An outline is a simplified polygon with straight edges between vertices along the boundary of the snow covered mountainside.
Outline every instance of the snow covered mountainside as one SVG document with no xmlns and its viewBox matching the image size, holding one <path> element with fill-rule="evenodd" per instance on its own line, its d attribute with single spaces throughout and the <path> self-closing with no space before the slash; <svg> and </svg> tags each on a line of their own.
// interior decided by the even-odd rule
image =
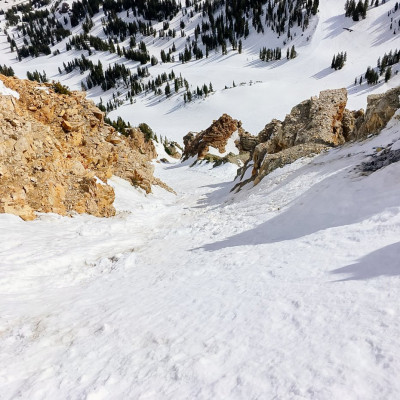
<svg viewBox="0 0 400 400">
<path fill-rule="evenodd" d="M 240 192 L 231 191 L 239 182 L 236 165 L 229 163 L 213 168 L 211 163 L 175 160 L 161 143 L 153 142 L 158 154 L 154 175 L 176 191 L 176 195 L 153 185 L 151 194 L 114 175 L 106 181 L 115 190 L 115 216 L 106 219 L 78 213 L 70 217 L 40 212 L 34 221 L 24 221 L 12 214 L 0 214 L 0 399 L 136 399 L 239 399 L 396 400 L 400 398 L 400 318 L 400 113 L 399 109 L 380 134 L 325 150 L 317 156 L 303 157 L 266 175 L 256 186 L 243 180 Z M 283 119 L 293 105 L 326 89 L 348 88 L 349 109 L 366 108 L 366 96 L 400 86 L 398 53 L 400 10 L 395 0 L 361 3 L 360 15 L 344 16 L 345 0 L 240 2 L 248 7 L 248 34 L 237 13 L 232 20 L 219 17 L 235 2 L 162 2 L 130 2 L 85 0 L 80 3 L 33 0 L 31 14 L 21 4 L 16 11 L 0 0 L 8 14 L 0 14 L 0 74 L 12 74 L 10 68 L 21 78 L 58 80 L 72 89 L 88 88 L 87 96 L 103 106 L 117 107 L 107 117 L 133 125 L 145 122 L 159 135 L 180 143 L 188 131 L 201 131 L 225 112 L 242 121 L 243 127 L 255 135 L 273 118 Z M 28 101 L 26 96 L 0 83 L 0 93 L 9 102 Z M 3 115 L 4 122 L 20 126 L 10 116 Z M 138 32 L 127 35 L 125 29 L 133 29 L 136 22 Z M 161 51 L 176 59 L 162 60 Z M 228 37 L 218 35 L 223 24 Z M 279 48 L 283 57 L 266 62 L 265 57 L 279 58 Z M 5 173 L 0 164 L 0 185 Z M 73 151 L 80 155 L 81 142 Z"/>
<path fill-rule="evenodd" d="M 255 134 L 272 118 L 282 119 L 286 111 L 305 98 L 318 94 L 321 90 L 346 87 L 349 91 L 349 109 L 364 107 L 367 94 L 385 91 L 400 84 L 398 60 L 392 67 L 392 77 L 386 84 L 383 75 L 377 85 L 368 85 L 364 78 L 361 86 L 358 82 L 369 66 L 375 68 L 379 59 L 397 49 L 400 12 L 394 0 L 379 1 L 379 7 L 369 6 L 365 19 L 356 22 L 344 15 L 345 0 L 322 0 L 316 14 L 301 8 L 300 27 L 297 19 L 290 21 L 288 8 L 282 16 L 283 30 L 279 35 L 273 18 L 268 17 L 268 8 L 273 6 L 273 15 L 278 14 L 280 4 L 303 4 L 307 2 L 289 1 L 263 1 L 259 3 L 263 13 L 260 17 L 263 31 L 258 32 L 253 22 L 257 15 L 252 8 L 248 11 L 249 35 L 234 33 L 231 45 L 229 37 L 229 19 L 224 26 L 223 37 L 215 40 L 225 41 L 225 53 L 220 45 L 207 51 L 203 38 L 211 34 L 209 11 L 199 12 L 199 2 L 187 2 L 177 9 L 165 26 L 165 21 L 147 20 L 137 12 L 136 17 L 131 8 L 115 11 L 112 6 L 113 2 L 105 2 L 106 18 L 102 4 L 92 18 L 84 11 L 76 14 L 93 21 L 71 27 L 72 16 L 55 11 L 54 18 L 60 25 L 52 36 L 54 45 L 50 44 L 48 56 L 41 53 L 32 58 L 20 50 L 34 39 L 39 40 L 39 33 L 23 36 L 24 32 L 29 32 L 29 14 L 17 24 L 27 24 L 24 29 L 12 25 L 7 28 L 6 15 L 0 15 L 0 24 L 3 29 L 0 35 L 1 64 L 11 66 L 19 78 L 25 78 L 27 71 L 45 73 L 48 80 L 59 80 L 71 88 L 80 90 L 83 82 L 86 88 L 95 84 L 87 93 L 95 102 L 119 107 L 108 116 L 115 121 L 119 116 L 134 126 L 145 121 L 159 134 L 179 142 L 188 131 L 203 129 L 225 112 L 242 121 L 245 128 Z M 99 70 L 91 74 L 88 86 L 88 62 L 96 65 L 101 61 L 104 75 L 109 66 L 122 65 L 137 79 L 129 86 L 121 79 L 117 87 L 100 86 Z M 271 49 L 281 48 L 282 59 L 266 62 L 259 59 L 262 48 Z M 335 71 L 331 66 L 332 58 L 339 53 L 347 53 L 347 60 L 343 68 Z M 215 33 L 219 32 L 218 17 L 230 7 L 220 5 L 213 14 L 215 21 Z M 129 51 L 149 55 L 145 64 L 126 58 L 134 56 Z M 192 60 L 182 63 L 178 54 L 185 55 L 185 48 L 190 49 Z M 38 10 L 59 10 L 61 6 L 57 3 L 51 3 Z M 294 46 L 297 58 L 287 60 L 285 53 Z M 82 60 L 82 56 L 87 61 L 71 70 L 68 65 L 75 60 Z M 198 91 L 211 84 L 213 92 L 197 95 Z M 135 22 L 139 30 L 131 37 L 129 25 Z M 161 52 L 170 56 L 172 62 L 162 62 Z M 151 23 L 151 33 L 142 27 L 138 24 Z M 196 59 L 195 48 L 203 52 L 203 58 Z M 155 66 L 149 61 L 153 55 L 159 62 Z M 184 95 L 190 92 L 191 101 L 184 102 Z M 165 96 L 167 83 L 170 87 L 171 95 Z M 22 18 L 22 10 L 11 15 Z M 70 30 L 71 34 L 62 39 L 65 30 Z M 238 41 L 242 41 L 242 50 L 239 54 Z M 115 70 L 109 77 L 120 76 Z M 127 95 L 132 96 L 132 102 L 126 99 Z M 73 11 L 72 1 L 66 1 L 70 6 Z M 32 55 L 38 46 L 32 46 Z M 111 50 L 102 51 L 104 45 Z M 175 37 L 168 34 L 174 30 Z M 201 33 L 196 33 L 198 25 Z M 83 38 L 84 31 L 89 33 Z"/>
<path fill-rule="evenodd" d="M 213 169 L 204 164 L 191 168 L 186 164 L 157 164 L 157 174 L 171 186 L 179 189 L 177 196 L 161 190 L 147 196 L 118 178 L 110 180 L 116 191 L 117 216 L 111 219 L 100 219 L 84 215 L 69 218 L 48 214 L 28 223 L 8 214 L 0 215 L 1 286 L 0 397 L 4 399 L 67 399 L 189 399 L 397 399 L 400 394 L 398 372 L 400 368 L 399 312 L 400 163 L 393 163 L 372 173 L 364 172 L 363 163 L 390 150 L 394 152 L 400 149 L 400 122 L 398 113 L 382 133 L 361 143 L 344 146 L 313 158 L 302 159 L 271 174 L 257 186 L 245 188 L 238 194 L 229 193 L 236 170 L 231 164 Z"/>
</svg>

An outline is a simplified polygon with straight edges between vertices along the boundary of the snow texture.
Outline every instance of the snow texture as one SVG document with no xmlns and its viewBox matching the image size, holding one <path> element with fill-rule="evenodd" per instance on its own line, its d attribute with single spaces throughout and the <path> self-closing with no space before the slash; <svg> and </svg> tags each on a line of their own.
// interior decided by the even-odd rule
<svg viewBox="0 0 400 400">
<path fill-rule="evenodd" d="M 19 99 L 19 94 L 17 92 L 10 89 L 4 86 L 4 84 L 1 80 L 0 83 L 0 95 L 10 95 L 18 99 Z"/>
<path fill-rule="evenodd" d="M 108 181 L 115 187 L 117 216 L 105 220 L 81 214 L 70 218 L 47 213 L 28 223 L 12 215 L 0 214 L 0 399 L 161 399 L 243 399 L 394 400 L 400 399 L 400 301 L 400 162 L 396 162 L 365 175 L 360 166 L 384 149 L 395 151 L 400 149 L 400 123 L 397 115 L 383 133 L 362 143 L 349 144 L 312 158 L 305 158 L 272 173 L 254 188 L 250 183 L 237 194 L 231 193 L 237 167 L 229 163 L 213 169 L 208 163 L 193 164 L 194 158 L 181 164 L 167 155 L 162 145 L 155 143 L 159 157 L 169 160 L 168 165 L 155 161 L 155 174 L 177 192 L 177 196 L 156 187 L 150 195 L 115 177 Z M 255 134 L 274 117 L 282 119 L 292 106 L 322 90 L 346 87 L 349 92 L 349 108 L 365 108 L 367 95 L 385 91 L 400 84 L 400 75 L 396 75 L 387 83 L 354 85 L 354 80 L 385 53 L 398 47 L 398 37 L 388 29 L 388 12 L 394 8 L 394 0 L 370 9 L 366 19 L 356 23 L 344 16 L 344 0 L 323 0 L 304 37 L 300 32 L 294 40 L 298 58 L 265 64 L 257 58 L 260 47 L 282 46 L 282 39 L 270 33 L 260 37 L 251 33 L 242 55 L 229 49 L 227 57 L 213 52 L 209 58 L 184 64 L 160 64 L 148 69 L 154 75 L 173 70 L 189 80 L 192 89 L 211 80 L 216 93 L 185 106 L 177 94 L 165 99 L 142 96 L 109 114 L 113 120 L 121 116 L 133 126 L 146 121 L 157 134 L 180 143 L 187 132 L 205 129 L 224 112 L 241 121 L 245 129 Z M 58 66 L 86 52 L 64 50 L 67 39 L 52 47 L 62 54 L 17 61 L 2 30 L 0 37 L 1 64 L 11 65 L 19 77 L 26 78 L 26 71 L 46 71 L 47 77 L 79 90 L 82 76 L 77 72 L 59 76 Z M 329 69 L 333 54 L 347 50 L 348 61 L 341 71 Z M 158 56 L 161 49 L 168 49 L 173 42 L 145 38 L 150 53 Z M 106 66 L 121 60 L 114 54 L 96 52 L 89 58 Z M 88 97 L 106 102 L 113 94 L 96 88 L 88 92 Z M 91 34 L 103 37 L 100 12 Z M 185 24 L 193 30 L 200 18 L 185 17 Z M 171 28 L 179 26 L 181 15 L 170 21 Z M 176 43 L 179 51 L 185 46 L 186 37 Z M 135 72 L 138 63 L 123 61 Z M 4 30 L 4 15 L 0 15 L 0 23 Z M 18 35 L 11 27 L 7 33 Z"/>
<path fill-rule="evenodd" d="M 400 143 L 400 131 L 398 119 L 380 135 L 360 144 L 348 145 L 316 157 L 303 159 L 275 171 L 255 187 L 246 187 L 237 195 L 230 194 L 235 168 L 229 164 L 214 169 L 202 163 L 191 168 L 186 164 L 156 164 L 156 174 L 178 192 L 177 197 L 158 188 L 149 196 L 118 177 L 110 180 L 116 191 L 117 217 L 102 219 L 81 215 L 70 218 L 42 214 L 38 220 L 26 223 L 12 215 L 0 215 L 0 327 L 0 398 L 5 399 L 23 398 L 30 399 L 67 398 L 82 399 L 249 399 L 264 398 L 287 399 L 397 399 L 400 395 L 399 299 L 400 205 L 400 163 L 394 163 L 367 176 L 360 173 L 358 166 L 379 149 Z"/>
</svg>

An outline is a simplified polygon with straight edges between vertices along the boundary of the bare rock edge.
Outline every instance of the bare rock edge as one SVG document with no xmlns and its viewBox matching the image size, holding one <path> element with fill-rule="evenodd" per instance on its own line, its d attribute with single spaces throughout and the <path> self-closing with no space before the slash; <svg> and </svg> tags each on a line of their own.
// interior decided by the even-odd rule
<svg viewBox="0 0 400 400">
<path fill-rule="evenodd" d="M 52 213 L 68 215 L 74 212 L 85 213 L 100 217 L 110 217 L 116 213 L 113 204 L 115 196 L 113 188 L 107 184 L 107 179 L 114 175 L 125 179 L 149 193 L 153 184 L 171 190 L 168 186 L 153 176 L 153 165 L 149 162 L 157 156 L 153 143 L 145 140 L 143 133 L 138 129 L 132 128 L 127 137 L 118 134 L 114 128 L 104 123 L 104 114 L 81 92 L 72 92 L 68 94 L 57 94 L 52 84 L 43 84 L 0 75 L 0 78 L 6 86 L 19 94 L 19 98 L 0 95 L 0 212 L 14 214 L 26 220 L 32 220 L 36 218 L 35 212 Z"/>
</svg>

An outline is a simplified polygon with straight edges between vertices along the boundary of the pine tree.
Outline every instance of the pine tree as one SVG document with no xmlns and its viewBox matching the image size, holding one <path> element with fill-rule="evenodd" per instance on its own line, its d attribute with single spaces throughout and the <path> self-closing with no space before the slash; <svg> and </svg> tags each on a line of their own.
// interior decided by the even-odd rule
<svg viewBox="0 0 400 400">
<path fill-rule="evenodd" d="M 165 93 L 166 97 L 169 97 L 171 93 L 171 89 L 169 84 L 168 82 L 165 88 Z"/>
<path fill-rule="evenodd" d="M 385 82 L 387 82 L 391 79 L 392 75 L 392 71 L 391 67 L 389 67 L 386 69 L 385 76 Z"/>
</svg>

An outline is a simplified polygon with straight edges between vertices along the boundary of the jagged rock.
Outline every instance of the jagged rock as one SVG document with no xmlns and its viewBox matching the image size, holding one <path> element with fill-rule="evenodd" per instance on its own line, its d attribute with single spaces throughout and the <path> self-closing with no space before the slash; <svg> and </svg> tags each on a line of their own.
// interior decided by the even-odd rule
<svg viewBox="0 0 400 400">
<path fill-rule="evenodd" d="M 259 183 L 264 177 L 275 169 L 292 162 L 299 158 L 318 153 L 329 147 L 337 146 L 349 141 L 364 139 L 369 135 L 379 133 L 386 125 L 400 107 L 400 88 L 395 88 L 383 94 L 368 96 L 367 111 L 350 111 L 346 109 L 347 93 L 346 89 L 330 90 L 321 92 L 319 97 L 313 97 L 309 100 L 304 101 L 292 109 L 283 122 L 274 119 L 258 134 L 259 144 L 253 148 L 251 159 L 238 172 L 241 182 L 234 187 L 239 190 L 243 185 L 251 181 L 255 184 Z M 252 167 L 251 177 L 245 180 L 246 172 Z M 395 159 L 394 155 L 386 160 Z M 377 159 L 378 166 L 381 160 Z"/>
<path fill-rule="evenodd" d="M 346 141 L 345 135 L 350 136 L 354 130 L 356 115 L 346 112 L 347 94 L 346 88 L 336 90 L 328 90 L 321 92 L 319 96 L 304 101 L 292 108 L 291 113 L 286 116 L 283 122 L 275 119 L 268 123 L 258 135 L 259 144 L 254 147 L 251 153 L 251 157 L 238 172 L 241 182 L 234 188 L 239 188 L 251 180 L 256 184 L 264 177 L 273 170 L 304 156 L 318 153 L 329 146 L 338 146 Z M 244 177 L 249 168 L 252 168 L 251 177 L 244 181 Z"/>
<path fill-rule="evenodd" d="M 275 138 L 282 136 L 282 122 L 278 120 L 274 119 L 270 122 L 270 123 L 266 125 L 262 131 L 258 134 L 258 137 L 259 143 L 263 143 Z"/>
<path fill-rule="evenodd" d="M 361 120 L 364 115 L 364 110 L 355 111 L 351 111 L 347 109 L 345 109 L 343 116 L 342 122 L 343 134 L 344 137 L 346 142 L 351 141 L 356 139 L 355 134 L 357 127 L 360 123 Z"/>
<path fill-rule="evenodd" d="M 150 140 L 146 140 L 146 139 L 143 133 L 137 128 L 131 128 L 129 131 L 128 137 L 131 144 L 131 146 L 135 147 L 143 154 L 148 154 L 152 158 L 156 158 L 157 154 L 154 146 L 152 141 Z"/>
<path fill-rule="evenodd" d="M 239 130 L 241 127 L 241 122 L 234 119 L 227 114 L 223 114 L 218 120 L 214 121 L 210 127 L 203 131 L 197 134 L 190 132 L 183 139 L 184 142 L 183 161 L 191 157 L 196 157 L 199 159 L 203 159 L 209 150 L 210 146 L 217 149 L 222 155 L 225 151 L 225 147 L 234 132 Z"/>
<path fill-rule="evenodd" d="M 258 135 L 260 143 L 267 142 L 267 150 L 269 154 L 278 152 L 296 145 L 307 143 L 320 143 L 330 146 L 334 146 L 345 143 L 345 139 L 343 135 L 342 121 L 347 101 L 347 93 L 346 89 L 340 89 L 336 90 L 327 90 L 320 93 L 319 97 L 314 97 L 299 104 L 292 109 L 283 122 L 276 120 L 271 121 Z"/>
<path fill-rule="evenodd" d="M 73 126 L 66 120 L 62 120 L 61 125 L 64 130 L 64 131 L 69 132 L 73 130 Z"/>
<path fill-rule="evenodd" d="M 35 212 L 52 212 L 65 215 L 75 212 L 107 217 L 115 214 L 114 203 L 114 189 L 105 183 L 113 174 L 129 180 L 149 192 L 152 185 L 157 184 L 168 189 L 165 184 L 153 177 L 153 167 L 149 161 L 157 155 L 152 142 L 146 143 L 143 134 L 138 130 L 133 137 L 118 136 L 113 128 L 103 122 L 103 113 L 80 92 L 73 92 L 69 95 L 61 95 L 54 92 L 51 84 L 40 85 L 36 82 L 27 81 L 1 75 L 0 78 L 6 86 L 19 93 L 19 100 L 9 96 L 0 96 L 0 211 L 15 214 L 27 220 L 35 219 Z"/>
<path fill-rule="evenodd" d="M 257 145 L 260 143 L 258 136 L 254 136 L 247 132 L 240 132 L 238 147 L 240 152 L 247 152 L 252 153 Z"/>
<path fill-rule="evenodd" d="M 376 171 L 393 163 L 400 161 L 400 149 L 393 150 L 389 147 L 382 150 L 378 154 L 372 155 L 370 161 L 361 164 L 361 170 L 365 173 L 371 173 Z"/>
<path fill-rule="evenodd" d="M 400 87 L 389 90 L 385 93 L 367 96 L 367 108 L 365 114 L 358 119 L 356 129 L 354 133 L 354 138 L 358 140 L 365 138 L 371 134 L 377 134 L 384 128 L 400 106 Z"/>
</svg>

